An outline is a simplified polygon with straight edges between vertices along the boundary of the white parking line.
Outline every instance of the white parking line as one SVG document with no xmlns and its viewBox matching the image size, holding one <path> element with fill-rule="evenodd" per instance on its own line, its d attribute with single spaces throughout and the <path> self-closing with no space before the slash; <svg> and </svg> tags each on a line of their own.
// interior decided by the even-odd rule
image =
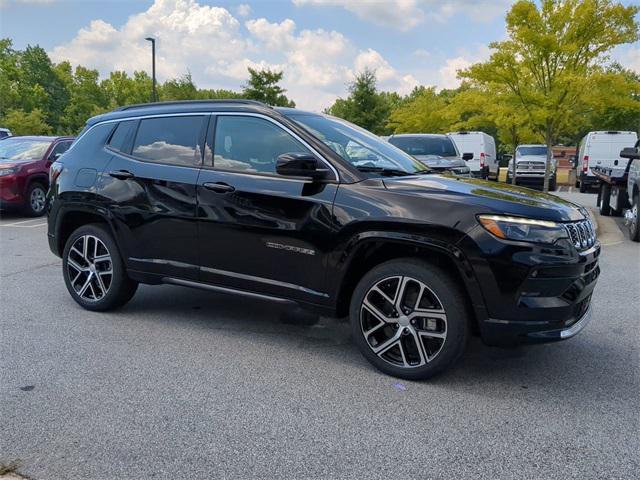
<svg viewBox="0 0 640 480">
<path fill-rule="evenodd" d="M 32 225 L 21 225 L 18 223 L 25 223 L 23 222 L 15 222 L 17 223 L 5 224 L 0 224 L 0 227 L 24 228 L 33 228 L 45 226 L 48 224 L 45 222 Z"/>
<path fill-rule="evenodd" d="M 19 224 L 27 223 L 41 220 L 32 218 L 30 219 L 14 222 L 12 222 L 8 224 L 0 224 L 0 225 L 9 226 L 15 226 Z"/>
</svg>

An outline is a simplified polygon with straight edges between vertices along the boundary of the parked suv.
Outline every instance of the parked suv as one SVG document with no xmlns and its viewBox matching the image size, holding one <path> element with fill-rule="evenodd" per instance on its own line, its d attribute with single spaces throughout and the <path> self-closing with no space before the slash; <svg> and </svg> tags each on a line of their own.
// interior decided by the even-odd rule
<svg viewBox="0 0 640 480">
<path fill-rule="evenodd" d="M 387 141 L 403 151 L 417 159 L 432 170 L 440 173 L 449 172 L 462 176 L 471 176 L 471 169 L 466 165 L 465 161 L 474 157 L 472 153 L 464 154 L 461 156 L 455 144 L 448 135 L 438 134 L 397 134 L 389 137 Z"/>
<path fill-rule="evenodd" d="M 49 165 L 68 149 L 74 140 L 70 137 L 17 136 L 4 138 L 0 143 L 0 207 L 9 209 L 14 208 L 20 209 L 29 216 L 39 216 L 45 214 L 45 201 L 49 182 L 48 175 Z"/>
<path fill-rule="evenodd" d="M 0 140 L 12 136 L 12 134 L 10 130 L 6 128 L 0 128 Z"/>
<path fill-rule="evenodd" d="M 62 272 L 67 289 L 75 301 L 88 310 L 110 310 L 131 300 L 138 284 L 173 284 L 302 306 L 327 315 L 349 316 L 354 340 L 367 360 L 387 374 L 410 379 L 426 378 L 450 366 L 461 354 L 472 331 L 492 345 L 561 340 L 577 334 L 589 320 L 589 303 L 598 275 L 599 246 L 587 211 L 553 196 L 480 180 L 433 174 L 422 163 L 367 131 L 334 117 L 291 109 L 274 109 L 252 101 L 186 102 L 132 106 L 92 118 L 70 150 L 51 167 L 48 237 L 51 250 L 63 259 Z"/>
</svg>

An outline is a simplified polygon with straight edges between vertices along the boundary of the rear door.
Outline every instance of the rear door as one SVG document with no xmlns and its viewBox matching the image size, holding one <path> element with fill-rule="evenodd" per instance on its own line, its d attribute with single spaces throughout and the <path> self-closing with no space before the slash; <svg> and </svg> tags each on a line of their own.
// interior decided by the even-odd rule
<svg viewBox="0 0 640 480">
<path fill-rule="evenodd" d="M 303 140 L 278 122 L 265 116 L 250 114 L 219 114 L 206 136 L 209 146 L 198 184 L 198 210 L 201 276 L 201 281 L 282 297 L 293 298 L 314 303 L 324 303 L 327 297 L 324 281 L 325 261 L 332 234 L 332 207 L 338 182 L 316 183 L 297 178 L 279 176 L 276 172 L 276 162 L 279 155 L 287 153 L 310 153 L 320 158 Z"/>
<path fill-rule="evenodd" d="M 140 120 L 122 121 L 112 134 L 108 148 L 114 154 L 103 175 L 102 195 L 108 200 L 109 208 L 118 230 L 118 237 L 130 269 L 172 277 L 194 279 L 198 276 L 196 205 L 196 185 L 202 162 L 202 147 L 209 115 L 197 114 L 146 117 Z"/>
</svg>

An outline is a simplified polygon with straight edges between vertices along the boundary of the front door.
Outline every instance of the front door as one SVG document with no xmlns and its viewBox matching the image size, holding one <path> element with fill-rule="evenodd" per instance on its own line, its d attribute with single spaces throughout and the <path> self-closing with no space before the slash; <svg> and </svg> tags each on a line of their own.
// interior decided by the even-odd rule
<svg viewBox="0 0 640 480">
<path fill-rule="evenodd" d="M 297 178 L 286 178 L 276 173 L 276 162 L 279 155 L 286 153 L 313 153 L 302 141 L 274 120 L 258 115 L 224 114 L 212 119 L 207 137 L 208 149 L 198 183 L 198 208 L 201 281 L 322 304 L 327 299 L 325 284 L 325 256 L 332 232 L 332 206 L 337 187 L 337 182 L 315 183 Z"/>
<path fill-rule="evenodd" d="M 113 152 L 113 156 L 106 168 L 102 187 L 103 195 L 110 200 L 110 210 L 115 221 L 126 263 L 130 269 L 163 276 L 196 279 L 198 275 L 196 204 L 196 184 L 202 161 L 202 145 L 209 115 L 193 115 L 189 116 L 168 116 L 121 122 L 112 135 L 108 148 Z"/>
</svg>

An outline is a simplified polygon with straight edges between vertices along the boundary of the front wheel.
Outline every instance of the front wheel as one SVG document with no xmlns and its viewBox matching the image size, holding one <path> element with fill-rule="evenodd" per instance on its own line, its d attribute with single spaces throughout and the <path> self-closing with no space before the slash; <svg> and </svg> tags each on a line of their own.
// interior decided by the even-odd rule
<svg viewBox="0 0 640 480">
<path fill-rule="evenodd" d="M 102 224 L 90 224 L 79 228 L 73 232 L 67 241 L 63 253 L 63 274 L 66 286 L 73 299 L 80 305 L 86 309 L 96 311 L 104 311 L 114 309 L 127 303 L 134 295 L 138 284 L 129 278 L 115 242 L 110 233 Z"/>
<path fill-rule="evenodd" d="M 386 262 L 376 267 L 366 274 L 356 287 L 351 301 L 350 316 L 353 337 L 358 347 L 367 360 L 384 373 L 397 377 L 412 380 L 426 379 L 444 370 L 453 364 L 464 351 L 469 331 L 465 298 L 456 282 L 444 271 L 428 263 L 415 259 L 403 259 Z"/>
<path fill-rule="evenodd" d="M 41 216 L 45 213 L 46 199 L 46 190 L 44 186 L 37 182 L 32 182 L 26 192 L 26 197 L 24 207 L 24 213 L 29 216 L 36 217 Z"/>
</svg>

